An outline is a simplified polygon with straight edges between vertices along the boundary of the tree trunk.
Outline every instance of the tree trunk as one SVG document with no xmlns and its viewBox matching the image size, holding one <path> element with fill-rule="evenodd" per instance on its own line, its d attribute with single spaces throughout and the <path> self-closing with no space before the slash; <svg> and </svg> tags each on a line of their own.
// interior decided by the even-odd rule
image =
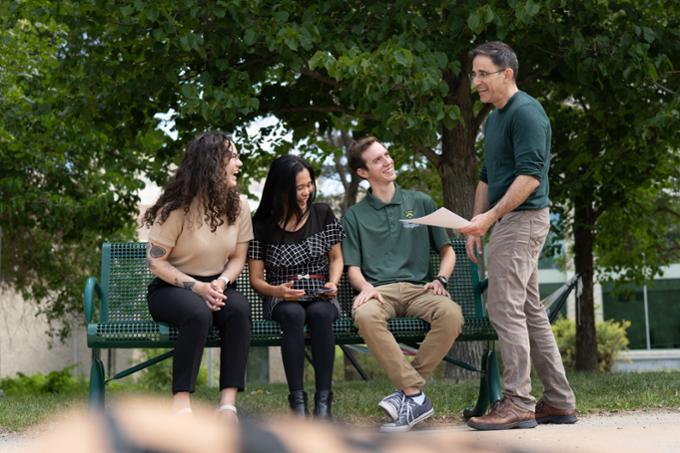
<svg viewBox="0 0 680 453">
<path fill-rule="evenodd" d="M 344 215 L 348 208 L 356 204 L 359 187 L 361 180 L 349 167 L 342 162 L 343 157 L 348 160 L 349 149 L 352 143 L 353 139 L 347 131 L 340 131 L 339 134 L 333 131 L 329 131 L 327 135 L 328 142 L 344 150 L 343 156 L 338 155 L 334 156 L 334 161 L 335 169 L 344 188 L 344 194 L 340 205 L 341 213 Z"/>
<path fill-rule="evenodd" d="M 344 194 L 340 206 L 342 216 L 350 206 L 356 204 L 360 180 L 360 178 L 350 169 L 348 165 L 343 164 L 341 156 L 337 155 L 334 158 L 334 165 L 344 189 Z M 347 160 L 350 147 L 352 143 L 353 139 L 347 131 L 340 131 L 339 134 L 332 131 L 328 132 L 328 141 L 334 145 L 343 149 L 343 157 Z M 343 373 L 345 381 L 352 381 L 361 379 L 361 377 L 345 353 L 343 353 Z"/>
<path fill-rule="evenodd" d="M 594 238 L 593 227 L 596 217 L 591 200 L 587 198 L 575 199 L 574 237 L 575 265 L 575 271 L 581 274 L 582 282 L 582 294 L 577 298 L 576 317 L 576 346 L 575 369 L 581 371 L 596 371 L 598 367 L 597 355 L 598 351 L 596 337 L 594 313 L 593 282 L 593 271 L 594 267 L 593 252 Z"/>
<path fill-rule="evenodd" d="M 477 178 L 477 159 L 474 149 L 475 139 L 477 134 L 468 84 L 455 78 L 450 74 L 446 74 L 445 78 L 450 88 L 449 103 L 459 105 L 464 122 L 453 129 L 442 128 L 442 155 L 437 169 L 442 181 L 442 190 L 445 207 L 462 216 L 469 219 L 472 215 Z M 449 356 L 476 366 L 480 365 L 485 342 L 462 342 L 455 344 L 449 352 Z M 466 378 L 477 377 L 477 374 L 447 363 L 445 371 L 445 378 Z"/>
</svg>

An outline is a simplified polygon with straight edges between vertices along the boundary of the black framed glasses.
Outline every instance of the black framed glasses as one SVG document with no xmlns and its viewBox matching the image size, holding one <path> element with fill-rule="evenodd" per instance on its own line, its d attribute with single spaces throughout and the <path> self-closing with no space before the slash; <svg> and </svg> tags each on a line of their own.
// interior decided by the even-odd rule
<svg viewBox="0 0 680 453">
<path fill-rule="evenodd" d="M 478 73 L 472 72 L 471 71 L 468 75 L 469 80 L 472 82 L 476 79 L 482 80 L 486 80 L 489 76 L 500 73 L 506 70 L 508 68 L 503 68 L 493 72 L 479 71 Z"/>
</svg>

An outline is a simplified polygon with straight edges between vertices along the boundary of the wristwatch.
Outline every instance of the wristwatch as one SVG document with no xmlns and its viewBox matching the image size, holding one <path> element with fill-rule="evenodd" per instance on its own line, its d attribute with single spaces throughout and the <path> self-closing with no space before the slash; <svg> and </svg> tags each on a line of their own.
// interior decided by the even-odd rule
<svg viewBox="0 0 680 453">
<path fill-rule="evenodd" d="M 445 287 L 447 285 L 449 278 L 443 275 L 438 275 L 434 278 L 437 280 Z"/>
<path fill-rule="evenodd" d="M 223 276 L 219 276 L 217 280 L 222 280 L 224 282 L 224 286 L 226 290 L 226 287 L 228 287 L 230 282 L 229 279 Z"/>
</svg>

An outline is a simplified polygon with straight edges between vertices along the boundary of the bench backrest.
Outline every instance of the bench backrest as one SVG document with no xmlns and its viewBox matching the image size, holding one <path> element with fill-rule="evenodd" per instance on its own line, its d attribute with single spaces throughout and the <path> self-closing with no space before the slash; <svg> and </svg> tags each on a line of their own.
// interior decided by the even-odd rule
<svg viewBox="0 0 680 453">
<path fill-rule="evenodd" d="M 100 285 L 103 293 L 100 316 L 101 322 L 114 322 L 147 321 L 152 319 L 148 311 L 146 298 L 147 286 L 154 276 L 149 270 L 146 260 L 146 242 L 128 242 L 126 243 L 103 243 Z M 455 271 L 450 280 L 448 287 L 453 299 L 461 305 L 465 318 L 483 315 L 478 286 L 479 280 L 477 266 L 468 259 L 465 252 L 464 240 L 454 239 L 452 243 L 457 256 Z M 237 289 L 248 298 L 251 304 L 252 318 L 256 320 L 263 318 L 261 298 L 249 285 L 247 265 L 237 281 Z M 344 274 L 339 287 L 339 299 L 344 316 L 350 316 L 353 291 Z M 439 264 L 439 254 L 432 254 L 432 265 L 436 275 Z"/>
</svg>

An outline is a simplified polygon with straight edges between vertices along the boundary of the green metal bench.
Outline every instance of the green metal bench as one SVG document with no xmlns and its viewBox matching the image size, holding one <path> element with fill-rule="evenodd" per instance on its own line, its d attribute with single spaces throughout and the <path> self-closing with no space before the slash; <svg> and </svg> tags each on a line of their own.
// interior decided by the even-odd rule
<svg viewBox="0 0 680 453">
<path fill-rule="evenodd" d="M 148 311 L 146 297 L 147 285 L 153 277 L 148 268 L 146 260 L 146 242 L 126 243 L 104 243 L 102 251 L 101 278 L 90 277 L 86 280 L 84 292 L 84 308 L 87 325 L 87 342 L 92 354 L 89 394 L 91 405 L 104 405 L 105 385 L 108 381 L 122 378 L 172 356 L 172 350 L 120 372 L 106 379 L 101 358 L 101 348 L 172 348 L 178 332 L 174 327 L 153 321 Z M 479 365 L 473 365 L 446 357 L 449 362 L 480 373 L 480 391 L 475 408 L 465 410 L 465 416 L 483 415 L 491 402 L 500 399 L 500 383 L 497 358 L 493 346 L 496 334 L 485 314 L 481 294 L 484 284 L 480 283 L 477 266 L 466 257 L 464 240 L 451 240 L 457 255 L 456 270 L 449 280 L 448 289 L 453 299 L 461 305 L 465 320 L 464 330 L 456 341 L 486 341 L 486 347 Z M 237 282 L 237 289 L 251 301 L 252 317 L 251 346 L 274 346 L 280 344 L 281 331 L 277 322 L 263 319 L 261 297 L 249 286 L 247 265 Z M 355 364 L 347 345 L 363 343 L 351 318 L 353 290 L 343 274 L 338 293 L 342 314 L 334 325 L 336 341 Z M 389 327 L 397 341 L 411 347 L 417 347 L 429 329 L 429 324 L 417 318 L 396 318 L 389 321 Z M 218 346 L 218 332 L 214 328 L 208 338 L 207 347 Z M 438 269 L 439 255 L 433 254 L 433 269 Z"/>
</svg>

